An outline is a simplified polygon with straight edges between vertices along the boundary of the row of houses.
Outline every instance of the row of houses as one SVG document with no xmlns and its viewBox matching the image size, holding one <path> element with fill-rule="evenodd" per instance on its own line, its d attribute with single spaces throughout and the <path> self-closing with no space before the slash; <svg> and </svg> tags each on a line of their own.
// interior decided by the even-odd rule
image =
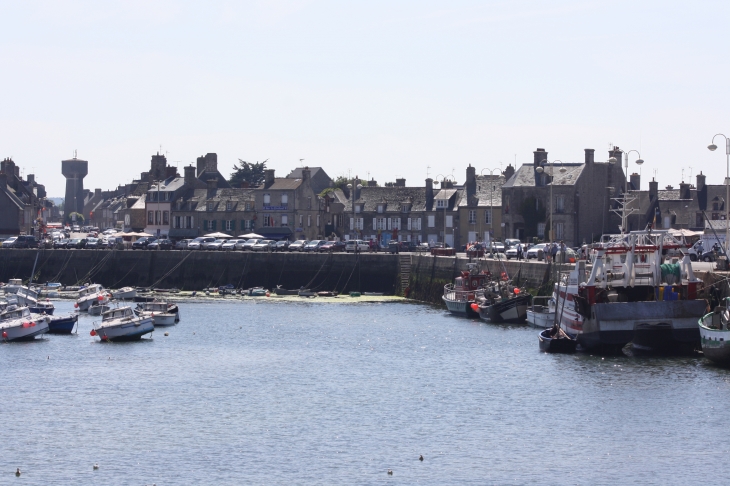
<svg viewBox="0 0 730 486">
<path fill-rule="evenodd" d="M 254 232 L 276 239 L 358 238 L 381 241 L 443 242 L 459 248 L 468 242 L 510 238 L 525 240 L 562 240 L 572 246 L 598 239 L 601 234 L 617 232 L 622 221 L 617 213 L 624 202 L 631 213 L 625 222 L 629 231 L 648 226 L 702 230 L 709 225 L 725 224 L 725 185 L 708 185 L 702 172 L 696 176 L 696 184 L 682 182 L 677 190 L 669 186 L 660 190 L 653 179 L 646 191 L 641 188 L 641 175 L 633 173 L 626 178 L 624 151 L 614 146 L 603 161 L 595 160 L 595 150 L 585 148 L 581 162 L 550 161 L 546 149 L 535 149 L 531 163 L 496 171 L 467 166 L 463 184 L 449 177 L 435 180 L 427 178 L 422 185 L 408 186 L 404 178 L 380 186 L 375 180 L 363 181 L 356 177 L 349 186 L 340 186 L 320 167 L 296 167 L 284 177 L 276 177 L 274 169 L 265 170 L 263 183 L 257 187 L 233 187 L 219 171 L 215 152 L 197 158 L 196 164 L 185 167 L 181 176 L 160 153 L 152 156 L 149 169 L 136 179 L 113 190 L 84 190 L 79 199 L 85 221 L 102 229 L 112 227 L 174 238 L 191 238 L 218 231 L 233 235 Z M 22 181 L 14 163 L 7 158 L 0 167 L 0 221 L 3 233 L 33 232 L 36 215 L 43 215 L 45 191 L 31 176 Z"/>
</svg>

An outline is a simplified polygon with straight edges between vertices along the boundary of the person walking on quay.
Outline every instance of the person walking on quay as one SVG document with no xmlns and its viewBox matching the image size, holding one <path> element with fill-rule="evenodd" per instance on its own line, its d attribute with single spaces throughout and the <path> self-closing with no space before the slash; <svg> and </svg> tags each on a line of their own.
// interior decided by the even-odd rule
<svg viewBox="0 0 730 486">
<path fill-rule="evenodd" d="M 518 243 L 516 248 L 517 256 L 517 261 L 522 260 L 523 256 L 523 248 L 521 244 L 522 243 Z"/>
<path fill-rule="evenodd" d="M 561 240 L 560 243 L 560 259 L 561 263 L 565 263 L 566 259 L 566 246 L 563 240 Z"/>
<path fill-rule="evenodd" d="M 550 250 L 551 260 L 554 262 L 556 262 L 556 257 L 558 249 L 558 247 L 556 243 L 554 241 L 550 246 Z"/>
</svg>

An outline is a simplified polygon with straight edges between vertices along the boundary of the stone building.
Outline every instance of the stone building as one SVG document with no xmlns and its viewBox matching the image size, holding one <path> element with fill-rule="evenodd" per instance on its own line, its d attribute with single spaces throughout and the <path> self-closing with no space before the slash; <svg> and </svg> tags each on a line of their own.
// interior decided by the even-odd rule
<svg viewBox="0 0 730 486">
<path fill-rule="evenodd" d="M 622 151 L 615 146 L 608 155 L 617 159 L 615 163 L 594 161 L 594 149 L 585 149 L 584 163 L 555 163 L 548 161 L 548 152 L 541 148 L 535 150 L 533 163 L 522 165 L 502 187 L 502 219 L 505 225 L 503 236 L 507 238 L 518 238 L 523 241 L 537 239 L 550 240 L 550 226 L 552 226 L 552 240 L 558 241 L 563 240 L 569 247 L 596 240 L 606 232 L 615 233 L 621 219 L 610 210 L 617 208 L 614 199 L 622 193 L 626 179 L 622 169 Z M 550 197 L 552 193 L 552 206 Z"/>
<path fill-rule="evenodd" d="M 462 190 L 458 208 L 460 225 L 459 232 L 460 238 L 458 243 L 462 245 L 468 242 L 502 240 L 502 186 L 506 180 L 505 176 L 501 174 L 477 175 L 475 168 L 470 165 L 466 171 L 466 182 Z"/>
<path fill-rule="evenodd" d="M 42 217 L 43 199 L 46 195 L 44 186 L 36 183 L 34 175 L 29 174 L 26 180 L 21 179 L 19 167 L 9 158 L 5 158 L 0 164 L 0 236 L 11 236 L 21 234 L 35 234 L 38 227 L 37 220 Z"/>
</svg>

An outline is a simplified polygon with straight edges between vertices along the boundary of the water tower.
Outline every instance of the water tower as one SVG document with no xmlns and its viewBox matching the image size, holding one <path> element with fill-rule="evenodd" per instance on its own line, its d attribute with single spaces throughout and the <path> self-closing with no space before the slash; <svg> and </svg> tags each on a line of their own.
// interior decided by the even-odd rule
<svg viewBox="0 0 730 486">
<path fill-rule="evenodd" d="M 74 212 L 78 212 L 79 214 L 83 214 L 84 199 L 83 192 L 83 179 L 88 173 L 88 162 L 75 158 L 62 161 L 62 173 L 66 178 L 66 186 L 64 208 L 64 215 L 67 216 Z"/>
</svg>

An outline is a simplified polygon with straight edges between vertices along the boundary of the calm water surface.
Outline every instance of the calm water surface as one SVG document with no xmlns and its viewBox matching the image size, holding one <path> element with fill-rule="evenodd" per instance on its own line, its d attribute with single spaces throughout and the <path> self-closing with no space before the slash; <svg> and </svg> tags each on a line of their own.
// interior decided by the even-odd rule
<svg viewBox="0 0 730 486">
<path fill-rule="evenodd" d="M 698 358 L 642 358 L 540 354 L 535 329 L 499 326 L 449 316 L 442 309 L 410 304 L 345 304 L 261 302 L 181 303 L 182 323 L 134 344 L 102 344 L 89 335 L 93 318 L 81 318 L 79 335 L 49 337 L 32 343 L 0 345 L 0 484 L 368 484 L 384 482 L 395 484 L 590 484 L 631 483 L 652 484 L 727 483 L 728 430 L 726 426 L 730 374 Z M 71 311 L 72 303 L 60 301 L 57 312 Z M 18 465 L 24 471 L 20 479 L 12 475 Z"/>
</svg>

